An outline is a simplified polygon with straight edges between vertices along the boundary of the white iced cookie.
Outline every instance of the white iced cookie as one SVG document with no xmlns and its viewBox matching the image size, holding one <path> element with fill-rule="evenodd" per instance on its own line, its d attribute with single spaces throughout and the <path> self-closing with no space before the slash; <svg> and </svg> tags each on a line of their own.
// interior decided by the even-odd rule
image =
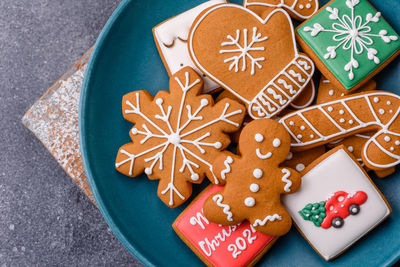
<svg viewBox="0 0 400 267">
<path fill-rule="evenodd" d="M 293 194 L 283 196 L 282 200 L 298 228 L 313 247 L 324 259 L 328 261 L 333 259 L 342 253 L 354 243 L 378 225 L 391 214 L 391 209 L 384 197 L 371 181 L 362 167 L 353 158 L 343 145 L 325 154 L 310 165 L 304 172 L 302 179 L 302 185 L 299 191 Z"/>
<path fill-rule="evenodd" d="M 198 15 L 204 10 L 214 5 L 219 4 L 226 3 L 226 0 L 211 0 L 178 15 L 160 24 L 153 28 L 153 33 L 158 50 L 169 75 L 170 76 L 174 74 L 181 69 L 188 66 L 193 68 L 197 72 L 203 76 L 204 84 L 203 93 L 209 93 L 220 87 L 219 85 L 201 73 L 197 67 L 193 63 L 190 57 L 187 44 L 189 32 L 193 22 Z"/>
</svg>

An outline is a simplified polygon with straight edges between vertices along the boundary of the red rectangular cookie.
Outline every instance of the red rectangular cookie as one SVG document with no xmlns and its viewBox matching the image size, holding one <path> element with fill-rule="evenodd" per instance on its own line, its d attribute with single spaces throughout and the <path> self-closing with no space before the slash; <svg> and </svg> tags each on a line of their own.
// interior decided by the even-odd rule
<svg viewBox="0 0 400 267">
<path fill-rule="evenodd" d="M 230 266 L 230 267 L 254 265 L 268 250 L 278 238 L 273 236 L 264 235 L 256 232 L 252 226 L 247 221 L 235 226 L 226 226 L 218 225 L 208 221 L 205 217 L 202 211 L 203 204 L 208 197 L 214 193 L 222 190 L 223 186 L 209 186 L 189 205 L 173 223 L 173 227 L 176 232 L 181 238 L 206 265 L 211 266 Z"/>
</svg>

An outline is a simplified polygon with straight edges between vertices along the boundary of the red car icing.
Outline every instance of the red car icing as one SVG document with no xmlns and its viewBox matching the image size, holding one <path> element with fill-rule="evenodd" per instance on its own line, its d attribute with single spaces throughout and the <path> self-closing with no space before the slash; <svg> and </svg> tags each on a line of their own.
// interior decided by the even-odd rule
<svg viewBox="0 0 400 267">
<path fill-rule="evenodd" d="M 360 211 L 359 206 L 365 203 L 368 197 L 366 193 L 362 191 L 358 191 L 354 194 L 350 194 L 343 191 L 338 191 L 325 202 L 326 216 L 321 224 L 321 227 L 326 229 L 330 228 L 334 223 L 333 227 L 339 228 L 344 224 L 343 220 L 351 214 L 355 215 Z"/>
</svg>

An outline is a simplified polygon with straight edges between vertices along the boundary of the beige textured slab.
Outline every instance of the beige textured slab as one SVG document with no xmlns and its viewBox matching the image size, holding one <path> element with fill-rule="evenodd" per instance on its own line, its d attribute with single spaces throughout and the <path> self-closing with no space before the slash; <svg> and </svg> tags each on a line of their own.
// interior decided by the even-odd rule
<svg viewBox="0 0 400 267">
<path fill-rule="evenodd" d="M 78 185 L 89 198 L 95 203 L 94 199 L 86 178 L 80 152 L 78 125 L 78 110 L 81 87 L 83 80 L 84 74 L 92 49 L 90 49 L 84 56 L 57 81 L 28 111 L 22 118 L 22 122 L 43 144 L 55 158 L 67 173 Z"/>
</svg>

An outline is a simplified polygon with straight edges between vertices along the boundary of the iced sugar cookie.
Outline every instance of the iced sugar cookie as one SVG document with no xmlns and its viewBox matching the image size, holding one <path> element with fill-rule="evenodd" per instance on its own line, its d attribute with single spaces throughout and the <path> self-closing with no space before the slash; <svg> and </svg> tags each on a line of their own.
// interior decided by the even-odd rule
<svg viewBox="0 0 400 267">
<path fill-rule="evenodd" d="M 367 0 L 332 0 L 312 17 L 299 26 L 296 30 L 298 42 L 305 52 L 309 55 L 326 78 L 331 81 L 334 86 L 346 94 L 358 89 L 391 62 L 400 52 L 400 41 L 398 35 L 382 16 L 382 14 L 374 9 Z"/>
<path fill-rule="evenodd" d="M 224 88 L 232 93 L 247 106 L 249 115 L 254 119 L 261 118 L 271 118 L 278 114 L 299 96 L 311 79 L 314 72 L 313 62 L 306 56 L 298 52 L 296 45 L 293 26 L 289 15 L 282 9 L 275 9 L 265 19 L 261 19 L 257 14 L 241 6 L 230 4 L 213 6 L 202 13 L 193 24 L 189 38 L 189 51 L 195 65 L 204 73 Z"/>
<path fill-rule="evenodd" d="M 188 43 L 188 39 L 189 31 L 195 18 L 204 10 L 214 5 L 219 4 L 226 3 L 226 0 L 212 0 L 204 3 L 185 12 L 163 22 L 153 28 L 153 33 L 156 45 L 169 76 L 171 76 L 184 67 L 188 66 L 191 67 L 201 74 L 204 81 L 204 86 L 203 93 L 209 93 L 219 88 L 219 85 L 201 73 L 197 67 L 193 63 L 189 55 L 187 43 Z"/>
<path fill-rule="evenodd" d="M 247 8 L 251 10 L 260 15 L 265 15 L 265 12 L 270 12 L 277 8 L 282 8 L 286 10 L 290 15 L 292 17 L 299 20 L 304 20 L 309 18 L 318 11 L 319 5 L 319 0 L 244 0 L 243 5 Z"/>
<path fill-rule="evenodd" d="M 247 219 L 258 232 L 269 235 L 278 236 L 286 234 L 291 226 L 291 218 L 280 202 L 280 195 L 294 193 L 300 186 L 300 174 L 291 168 L 280 168 L 279 166 L 287 157 L 290 147 L 290 137 L 284 127 L 276 121 L 269 119 L 259 119 L 251 122 L 244 127 L 239 139 L 238 155 L 227 152 L 216 158 L 213 165 L 216 175 L 227 182 L 221 192 L 215 193 L 206 200 L 203 208 L 206 218 L 213 222 L 224 225 L 235 225 Z"/>
<path fill-rule="evenodd" d="M 358 240 L 378 225 L 391 214 L 391 209 L 386 200 L 372 182 L 365 171 L 344 147 L 340 146 L 328 152 L 309 166 L 304 172 L 302 179 L 302 185 L 299 191 L 293 194 L 283 196 L 282 200 L 293 219 L 298 229 L 320 256 L 328 261 L 333 259 L 342 253 Z"/>
<path fill-rule="evenodd" d="M 219 225 L 211 222 L 204 216 L 202 208 L 205 201 L 209 196 L 222 190 L 223 186 L 209 186 L 180 214 L 173 224 L 174 230 L 180 237 L 207 266 L 225 267 L 226 266 L 238 267 L 247 266 L 253 266 L 269 249 L 275 242 L 278 238 L 271 236 L 262 234 L 255 231 L 254 227 L 247 222 L 244 222 L 239 225 L 227 226 Z"/>
<path fill-rule="evenodd" d="M 210 95 L 200 95 L 203 85 L 201 77 L 190 67 L 185 67 L 172 76 L 170 80 L 170 92 L 160 90 L 154 98 L 146 91 L 135 91 L 124 96 L 122 106 L 123 114 L 125 119 L 135 124 L 129 133 L 133 142 L 126 144 L 120 148 L 116 159 L 116 169 L 127 176 L 134 177 L 144 173 L 152 180 L 159 180 L 158 195 L 165 204 L 172 208 L 176 207 L 185 202 L 190 196 L 192 192 L 192 183 L 201 183 L 206 174 L 212 183 L 218 184 L 224 180 L 218 180 L 213 169 L 212 162 L 230 143 L 230 137 L 225 133 L 230 133 L 239 129 L 245 114 L 244 106 L 232 100 L 228 99 L 215 103 Z"/>
</svg>

